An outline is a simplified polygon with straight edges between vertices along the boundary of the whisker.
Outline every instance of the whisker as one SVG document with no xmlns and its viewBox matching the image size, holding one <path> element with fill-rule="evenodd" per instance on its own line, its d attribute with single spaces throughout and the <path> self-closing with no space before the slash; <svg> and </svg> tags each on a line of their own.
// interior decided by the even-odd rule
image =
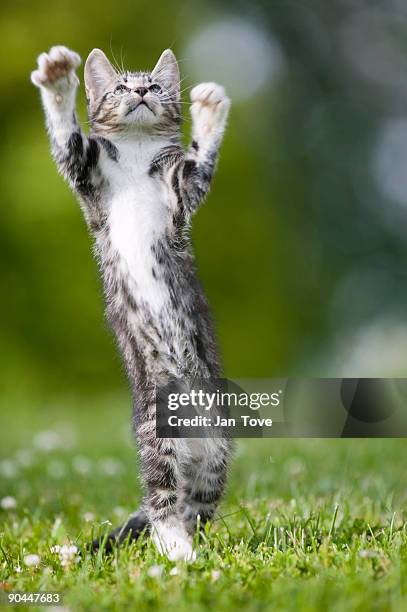
<svg viewBox="0 0 407 612">
<path fill-rule="evenodd" d="M 117 73 L 120 73 L 120 69 L 112 47 L 112 36 L 111 34 L 110 43 L 110 53 L 113 58 L 113 62 L 111 62 L 114 68 Z"/>
<path fill-rule="evenodd" d="M 121 70 L 123 74 L 125 72 L 124 65 L 123 47 L 123 46 L 122 44 L 121 49 Z"/>
</svg>

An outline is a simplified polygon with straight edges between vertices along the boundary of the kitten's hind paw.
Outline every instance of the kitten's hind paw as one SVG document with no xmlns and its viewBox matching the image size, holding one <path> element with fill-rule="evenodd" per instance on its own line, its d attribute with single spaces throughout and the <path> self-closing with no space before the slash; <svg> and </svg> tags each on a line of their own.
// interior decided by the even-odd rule
<svg viewBox="0 0 407 612">
<path fill-rule="evenodd" d="M 192 538 L 189 537 L 185 530 L 175 525 L 168 525 L 161 523 L 153 525 L 152 532 L 152 538 L 160 553 L 166 555 L 170 561 L 175 561 L 182 560 L 188 562 L 193 562 L 196 558 L 196 553 L 192 547 Z"/>
<path fill-rule="evenodd" d="M 31 73 L 31 81 L 38 87 L 43 87 L 60 91 L 72 88 L 78 86 L 79 80 L 75 73 L 81 62 L 80 56 L 75 52 L 63 46 L 53 46 L 48 53 L 41 53 L 37 60 L 38 69 Z"/>
</svg>

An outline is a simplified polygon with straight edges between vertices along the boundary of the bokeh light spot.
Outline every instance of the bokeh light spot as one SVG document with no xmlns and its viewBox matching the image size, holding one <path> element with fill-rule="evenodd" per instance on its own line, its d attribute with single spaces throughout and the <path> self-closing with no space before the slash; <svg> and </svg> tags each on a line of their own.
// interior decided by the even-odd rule
<svg viewBox="0 0 407 612">
<path fill-rule="evenodd" d="M 399 205 L 407 206 L 407 118 L 388 120 L 384 125 L 381 131 L 375 153 L 373 159 L 373 174 L 379 188 L 383 195 Z"/>
<path fill-rule="evenodd" d="M 228 93 L 234 101 L 244 101 L 255 95 L 260 89 L 266 85 L 270 86 L 281 71 L 282 65 L 282 54 L 280 48 L 275 40 L 258 26 L 235 17 L 231 19 L 218 21 L 193 34 L 188 43 L 184 55 L 188 62 L 188 70 L 190 77 L 201 81 L 205 80 L 216 81 L 226 87 Z"/>
</svg>

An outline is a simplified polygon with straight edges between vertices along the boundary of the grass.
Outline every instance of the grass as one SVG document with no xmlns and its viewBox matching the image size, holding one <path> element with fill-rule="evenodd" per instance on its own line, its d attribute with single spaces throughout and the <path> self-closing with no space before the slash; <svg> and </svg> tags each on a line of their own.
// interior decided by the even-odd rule
<svg viewBox="0 0 407 612">
<path fill-rule="evenodd" d="M 171 563 L 158 554 L 147 538 L 126 546 L 110 557 L 83 555 L 78 563 L 74 558 L 64 567 L 59 554 L 50 552 L 52 546 L 70 543 L 82 548 L 93 536 L 109 528 L 107 520 L 117 526 L 138 504 L 140 497 L 134 450 L 129 430 L 129 408 L 124 397 L 86 403 L 73 400 L 38 406 L 34 402 L 3 405 L 0 439 L 0 499 L 10 495 L 16 502 L 16 508 L 0 509 L 0 580 L 3 589 L 22 592 L 57 591 L 63 594 L 64 606 L 70 610 L 159 610 L 189 612 L 212 609 L 324 611 L 406 610 L 407 606 L 407 491 L 404 440 L 248 440 L 239 442 L 228 491 L 219 514 L 201 538 L 198 559 L 190 565 Z M 39 556 L 38 565 L 28 566 L 24 561 L 29 554 Z"/>
</svg>

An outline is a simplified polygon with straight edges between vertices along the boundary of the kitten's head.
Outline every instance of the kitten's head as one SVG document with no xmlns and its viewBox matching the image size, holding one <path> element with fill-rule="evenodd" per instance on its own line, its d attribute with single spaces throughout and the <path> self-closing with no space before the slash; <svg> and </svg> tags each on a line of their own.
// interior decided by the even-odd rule
<svg viewBox="0 0 407 612">
<path fill-rule="evenodd" d="M 180 119 L 180 79 L 178 65 L 173 52 L 169 49 L 164 51 L 152 72 L 117 72 L 103 52 L 95 48 L 90 54 L 86 62 L 84 74 L 89 116 L 94 131 L 107 134 L 140 130 L 156 133 L 167 134 L 175 133 L 179 129 Z"/>
</svg>

